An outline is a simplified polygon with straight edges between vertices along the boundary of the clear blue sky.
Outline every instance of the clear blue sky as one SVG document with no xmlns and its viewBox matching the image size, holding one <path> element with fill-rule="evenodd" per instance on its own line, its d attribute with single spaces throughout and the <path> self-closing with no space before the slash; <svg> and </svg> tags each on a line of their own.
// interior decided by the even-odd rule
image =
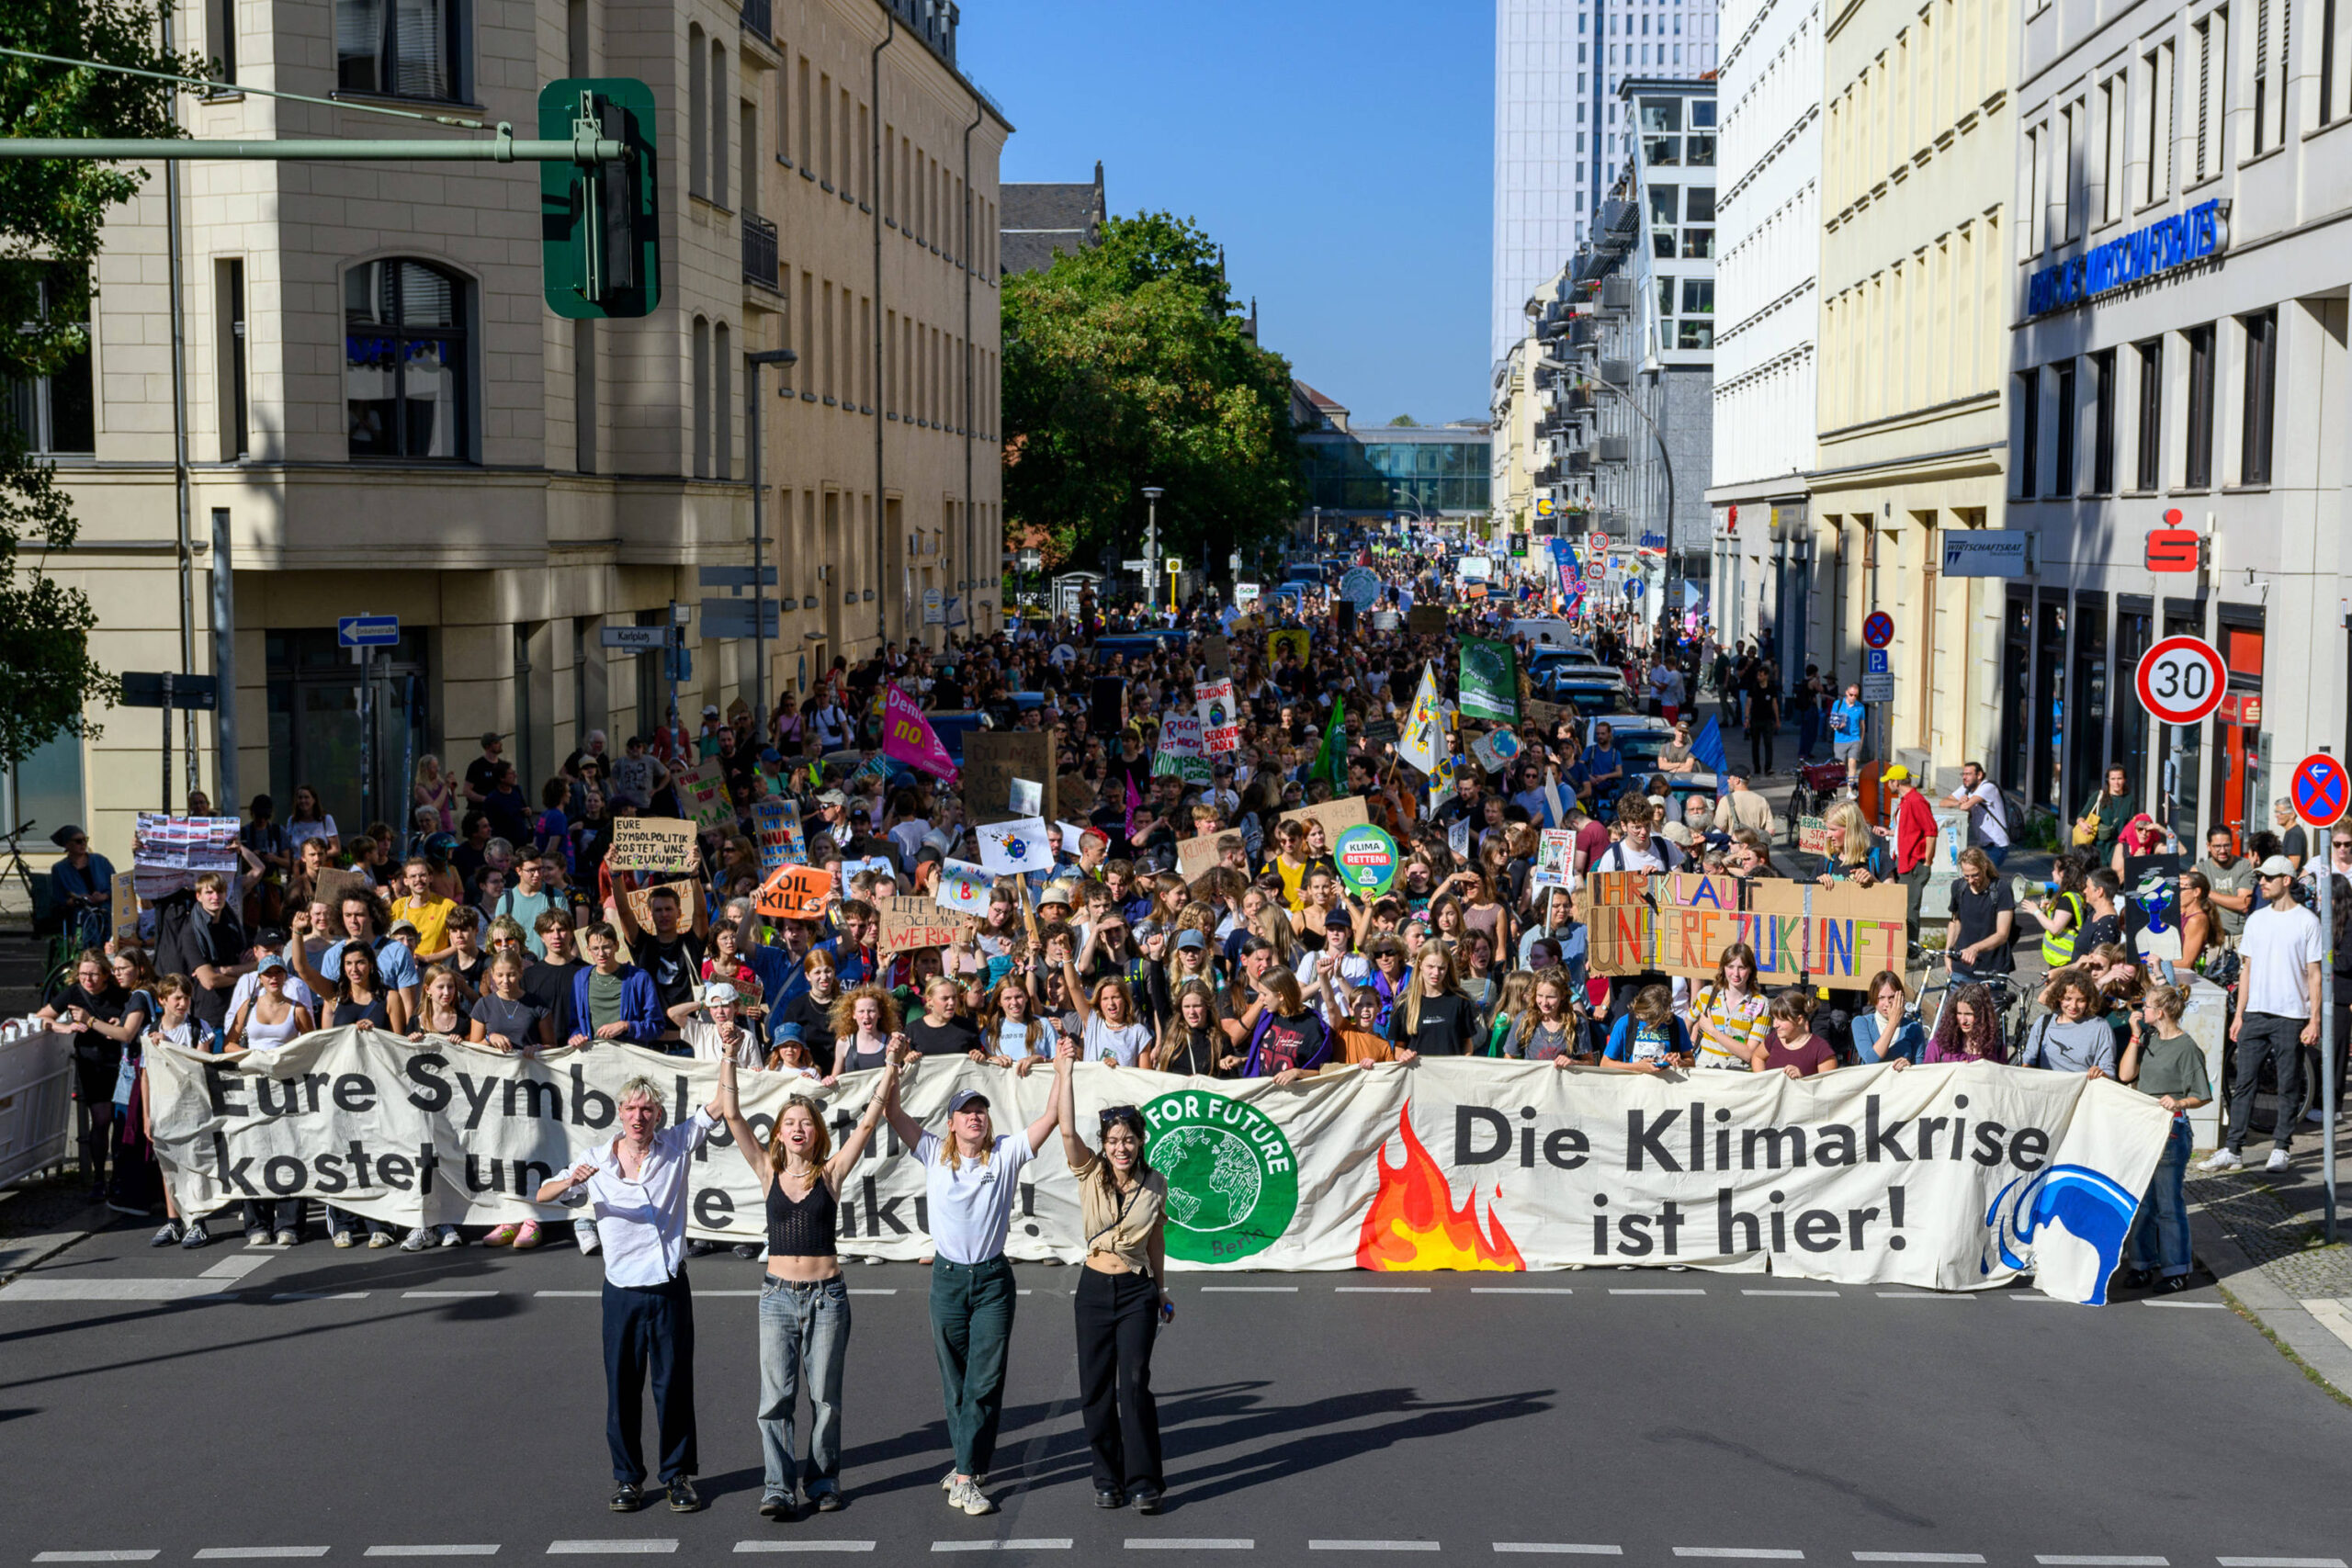
<svg viewBox="0 0 2352 1568">
<path fill-rule="evenodd" d="M 1261 344 L 1289 358 L 1296 375 L 1373 423 L 1403 412 L 1425 423 L 1487 416 L 1491 232 L 1493 13 L 1488 0 L 1360 0 L 1348 6 L 1207 0 L 1147 6 L 1130 0 L 964 0 L 958 44 L 962 66 L 1002 105 L 1016 129 L 1001 166 L 1005 181 L 1081 181 L 1102 158 L 1112 213 L 1162 209 L 1196 220 L 1227 248 L 1228 275 L 1239 300 L 1258 298 Z"/>
</svg>

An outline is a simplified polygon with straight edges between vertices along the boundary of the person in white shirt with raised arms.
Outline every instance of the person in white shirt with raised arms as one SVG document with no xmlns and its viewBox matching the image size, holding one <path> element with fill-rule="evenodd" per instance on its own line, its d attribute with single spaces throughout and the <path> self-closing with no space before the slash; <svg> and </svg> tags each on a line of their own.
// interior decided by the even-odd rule
<svg viewBox="0 0 2352 1568">
<path fill-rule="evenodd" d="M 608 1146 L 539 1187 L 536 1201 L 591 1208 L 604 1258 L 603 1334 L 607 1389 L 607 1436 L 616 1488 L 608 1506 L 616 1513 L 642 1508 L 646 1473 L 640 1437 L 642 1387 L 650 1377 L 661 1446 L 660 1474 L 673 1512 L 695 1512 L 702 1505 L 693 1483 L 698 1465 L 693 1390 L 695 1332 L 692 1301 L 685 1270 L 685 1220 L 692 1159 L 723 1114 L 718 1097 L 674 1128 L 662 1129 L 665 1111 L 659 1086 L 640 1076 L 623 1086 L 616 1111 L 623 1132 Z"/>
</svg>

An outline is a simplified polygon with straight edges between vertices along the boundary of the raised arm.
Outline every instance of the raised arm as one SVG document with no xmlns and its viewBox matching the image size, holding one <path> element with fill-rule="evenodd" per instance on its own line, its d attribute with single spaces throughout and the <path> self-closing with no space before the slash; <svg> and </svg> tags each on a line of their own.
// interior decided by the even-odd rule
<svg viewBox="0 0 2352 1568">
<path fill-rule="evenodd" d="M 923 1127 L 903 1110 L 899 1098 L 899 1075 L 894 1072 L 886 1076 L 885 1081 L 876 1092 L 885 1100 L 885 1113 L 897 1137 L 910 1151 L 919 1144 L 923 1134 Z M 895 1042 L 887 1048 L 886 1066 L 903 1063 L 906 1048 L 904 1042 Z"/>
<path fill-rule="evenodd" d="M 1062 1121 L 1062 1106 L 1064 1096 L 1069 1093 L 1069 1076 L 1070 1066 L 1076 1059 L 1076 1046 L 1066 1040 L 1057 1050 L 1056 1061 L 1057 1081 L 1055 1090 L 1044 1113 L 1031 1122 L 1023 1134 L 1032 1156 L 1042 1149 L 1046 1139 Z M 1066 1141 L 1075 1136 L 1066 1124 L 1063 1134 Z"/>
<path fill-rule="evenodd" d="M 1074 1173 L 1080 1173 L 1091 1168 L 1097 1156 L 1083 1140 L 1077 1128 L 1074 1107 L 1074 1051 L 1067 1043 L 1057 1051 L 1052 1106 L 1058 1125 L 1069 1168 Z"/>
<path fill-rule="evenodd" d="M 824 1179 L 836 1193 L 868 1145 L 875 1130 L 887 1109 L 895 1103 L 894 1091 L 901 1063 L 886 1057 L 883 1080 L 871 1094 L 866 1111 L 823 1168 Z"/>
<path fill-rule="evenodd" d="M 722 1055 L 719 1065 L 719 1086 L 716 1102 L 718 1116 L 728 1128 L 732 1141 L 763 1190 L 773 1172 L 768 1152 L 759 1143 L 755 1130 L 741 1111 L 734 1058 L 730 1055 Z"/>
</svg>

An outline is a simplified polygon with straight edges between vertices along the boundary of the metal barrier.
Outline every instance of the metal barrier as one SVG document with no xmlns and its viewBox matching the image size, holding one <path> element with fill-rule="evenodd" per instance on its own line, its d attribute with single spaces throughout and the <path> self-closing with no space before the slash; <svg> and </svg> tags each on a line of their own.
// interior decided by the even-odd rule
<svg viewBox="0 0 2352 1568">
<path fill-rule="evenodd" d="M 0 1022 L 0 1183 L 8 1183 L 68 1158 L 74 1148 L 74 1125 L 72 1059 L 69 1041 L 29 1019 Z"/>
</svg>

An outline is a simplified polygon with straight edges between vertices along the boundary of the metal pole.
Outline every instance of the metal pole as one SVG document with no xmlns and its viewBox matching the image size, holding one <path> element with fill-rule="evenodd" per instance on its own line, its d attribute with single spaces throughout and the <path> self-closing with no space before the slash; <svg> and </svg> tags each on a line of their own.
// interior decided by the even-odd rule
<svg viewBox="0 0 2352 1568">
<path fill-rule="evenodd" d="M 235 631 L 230 508 L 212 508 L 210 562 L 212 598 L 213 660 L 218 690 L 216 704 L 216 806 L 227 807 L 223 814 L 235 814 L 240 797 L 234 635 Z"/>
<path fill-rule="evenodd" d="M 673 724 L 678 732 L 678 754 L 675 761 L 684 763 L 686 750 L 682 719 L 677 713 L 677 680 L 682 645 L 676 615 L 678 603 L 673 597 L 669 603 L 664 631 L 664 671 L 668 692 L 664 723 Z"/>
<path fill-rule="evenodd" d="M 769 713 L 765 694 L 764 581 L 763 562 L 763 485 L 761 422 L 761 365 L 755 357 L 751 362 L 750 410 L 751 476 L 753 496 L 752 564 L 754 664 L 752 687 L 755 721 L 763 738 L 769 728 Z"/>
<path fill-rule="evenodd" d="M 2335 1096 L 2337 1086 L 2335 1039 L 2332 872 L 2332 826 L 2323 832 L 2318 884 L 2318 911 L 2323 947 L 2319 1041 L 2321 1069 L 2320 1110 L 2322 1113 L 2324 1238 L 2331 1246 L 2337 1240 Z"/>
<path fill-rule="evenodd" d="M 162 747 L 162 813 L 170 816 L 172 798 L 171 772 L 171 726 L 173 708 L 175 676 L 171 671 L 163 671 Z"/>
<path fill-rule="evenodd" d="M 188 462 L 187 422 L 185 294 L 182 254 L 181 184 L 179 164 L 175 161 L 165 163 L 165 186 L 171 384 L 173 423 L 178 625 L 180 644 L 180 674 L 194 674 L 194 666 L 191 481 Z M 198 784 L 195 718 L 191 709 L 186 718 L 185 746 L 190 791 Z M 175 47 L 172 6 L 161 8 L 161 41 L 167 56 Z M 173 113 L 176 119 L 178 97 L 173 95 Z M 166 706 L 166 728 L 171 712 Z"/>
<path fill-rule="evenodd" d="M 884 327 L 886 300 L 882 260 L 884 218 L 879 195 L 879 176 L 884 152 L 880 141 L 884 121 L 879 65 L 881 55 L 896 38 L 896 14 L 885 8 L 886 35 L 869 52 L 870 102 L 876 107 L 869 124 L 868 172 L 875 175 L 876 186 L 869 194 L 873 279 L 873 307 L 868 323 L 878 404 L 873 416 L 875 536 L 876 558 L 874 577 L 876 622 L 876 655 L 882 654 L 888 646 L 887 555 L 890 536 L 887 509 L 885 456 L 885 414 L 878 396 L 880 378 L 887 374 Z"/>
<path fill-rule="evenodd" d="M 586 164 L 616 162 L 627 155 L 623 142 L 611 139 L 582 138 L 578 141 L 514 138 L 504 124 L 492 140 L 310 139 L 247 141 L 184 139 L 156 140 L 84 138 L 0 138 L 0 158 L 154 162 L 238 160 L 283 161 L 310 160 L 355 161 L 561 162 Z"/>
</svg>

